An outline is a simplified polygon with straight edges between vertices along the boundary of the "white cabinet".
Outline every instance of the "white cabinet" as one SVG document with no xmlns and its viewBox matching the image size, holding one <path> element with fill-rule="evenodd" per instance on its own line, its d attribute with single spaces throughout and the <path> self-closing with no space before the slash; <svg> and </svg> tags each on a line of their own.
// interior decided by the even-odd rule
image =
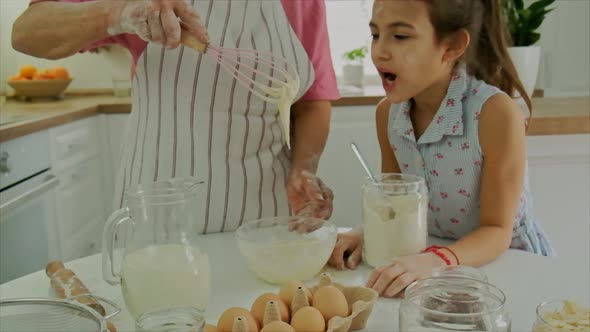
<svg viewBox="0 0 590 332">
<path fill-rule="evenodd" d="M 56 191 L 56 208 L 63 260 L 69 260 L 95 253 L 100 251 L 101 231 L 105 221 L 105 214 L 103 188 L 104 177 L 101 170 L 100 141 L 100 130 L 98 118 L 95 116 L 50 129 L 50 136 L 52 163 L 52 168 L 59 181 Z"/>
<path fill-rule="evenodd" d="M 102 143 L 103 147 L 102 152 L 104 181 L 105 201 L 107 209 L 107 214 L 113 213 L 114 207 L 113 195 L 114 191 L 114 186 L 116 179 L 117 171 L 121 157 L 121 147 L 124 133 L 129 114 L 120 113 L 122 114 L 105 114 L 101 115 L 101 119 L 103 135 Z"/>
<path fill-rule="evenodd" d="M 107 114 L 106 128 L 105 128 L 108 141 L 109 153 L 111 161 L 111 166 L 112 174 L 115 175 L 120 161 L 121 146 L 125 129 L 129 114 Z"/>
<path fill-rule="evenodd" d="M 586 270 L 590 268 L 590 135 L 563 135 L 561 136 L 536 136 L 528 138 L 528 154 L 530 181 L 534 204 L 534 210 L 539 223 L 543 226 L 559 257 L 567 259 L 573 259 L 580 264 L 585 264 Z"/>
</svg>

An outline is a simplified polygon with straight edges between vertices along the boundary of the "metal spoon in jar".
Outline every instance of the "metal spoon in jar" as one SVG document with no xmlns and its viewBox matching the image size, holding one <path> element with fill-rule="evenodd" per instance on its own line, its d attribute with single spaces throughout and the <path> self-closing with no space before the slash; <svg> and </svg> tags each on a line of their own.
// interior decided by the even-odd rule
<svg viewBox="0 0 590 332">
<path fill-rule="evenodd" d="M 368 166 L 357 145 L 353 142 L 351 142 L 351 147 L 357 159 L 360 163 L 365 172 L 368 176 L 371 181 L 375 186 L 381 193 L 383 197 L 387 196 L 382 190 L 380 185 Z M 389 207 L 389 220 L 394 219 L 396 214 L 396 213 L 389 203 L 388 201 L 387 204 Z"/>
</svg>

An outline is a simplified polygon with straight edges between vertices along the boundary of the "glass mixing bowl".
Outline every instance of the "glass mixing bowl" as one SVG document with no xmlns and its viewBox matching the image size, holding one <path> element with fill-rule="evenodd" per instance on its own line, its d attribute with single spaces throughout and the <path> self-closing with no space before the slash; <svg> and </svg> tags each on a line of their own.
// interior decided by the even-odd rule
<svg viewBox="0 0 590 332">
<path fill-rule="evenodd" d="M 325 265 L 329 258 L 335 245 L 337 236 L 337 227 L 330 222 L 312 218 L 290 217 L 272 217 L 248 222 L 238 228 L 235 234 L 239 250 L 246 262 L 249 269 L 262 279 L 269 283 L 280 284 L 292 280 L 306 281 L 311 279 L 319 273 Z M 311 232 L 307 233 L 300 233 L 289 230 L 289 221 L 309 223 L 322 226 Z"/>
</svg>

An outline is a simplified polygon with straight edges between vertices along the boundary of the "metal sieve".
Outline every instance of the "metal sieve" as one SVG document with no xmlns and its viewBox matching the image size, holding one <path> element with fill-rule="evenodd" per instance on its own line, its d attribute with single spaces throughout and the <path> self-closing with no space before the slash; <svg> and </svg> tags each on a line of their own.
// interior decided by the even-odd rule
<svg viewBox="0 0 590 332">
<path fill-rule="evenodd" d="M 108 332 L 106 325 L 106 319 L 92 309 L 86 306 L 70 300 L 56 299 L 30 298 L 23 298 L 21 299 L 8 299 L 0 301 L 0 332 L 22 332 L 29 331 L 50 332 Z"/>
</svg>

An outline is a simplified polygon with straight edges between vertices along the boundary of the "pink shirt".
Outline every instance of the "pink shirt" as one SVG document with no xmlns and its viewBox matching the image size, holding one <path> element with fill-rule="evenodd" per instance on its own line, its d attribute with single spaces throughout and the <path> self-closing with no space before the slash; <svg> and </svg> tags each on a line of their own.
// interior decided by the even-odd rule
<svg viewBox="0 0 590 332">
<path fill-rule="evenodd" d="M 326 22 L 326 12 L 324 0 L 281 0 L 282 6 L 291 25 L 306 51 L 315 71 L 315 82 L 303 97 L 304 100 L 335 100 L 340 98 L 338 90 L 329 47 L 329 40 Z M 91 44 L 81 50 L 83 52 L 98 47 L 110 44 L 118 44 L 128 49 L 132 55 L 134 71 L 135 64 L 148 43 L 135 35 L 127 34 L 121 34 Z M 43 1 L 84 2 L 93 0 L 31 0 L 31 4 Z M 315 19 L 310 19 L 310 15 L 314 15 Z"/>
</svg>

